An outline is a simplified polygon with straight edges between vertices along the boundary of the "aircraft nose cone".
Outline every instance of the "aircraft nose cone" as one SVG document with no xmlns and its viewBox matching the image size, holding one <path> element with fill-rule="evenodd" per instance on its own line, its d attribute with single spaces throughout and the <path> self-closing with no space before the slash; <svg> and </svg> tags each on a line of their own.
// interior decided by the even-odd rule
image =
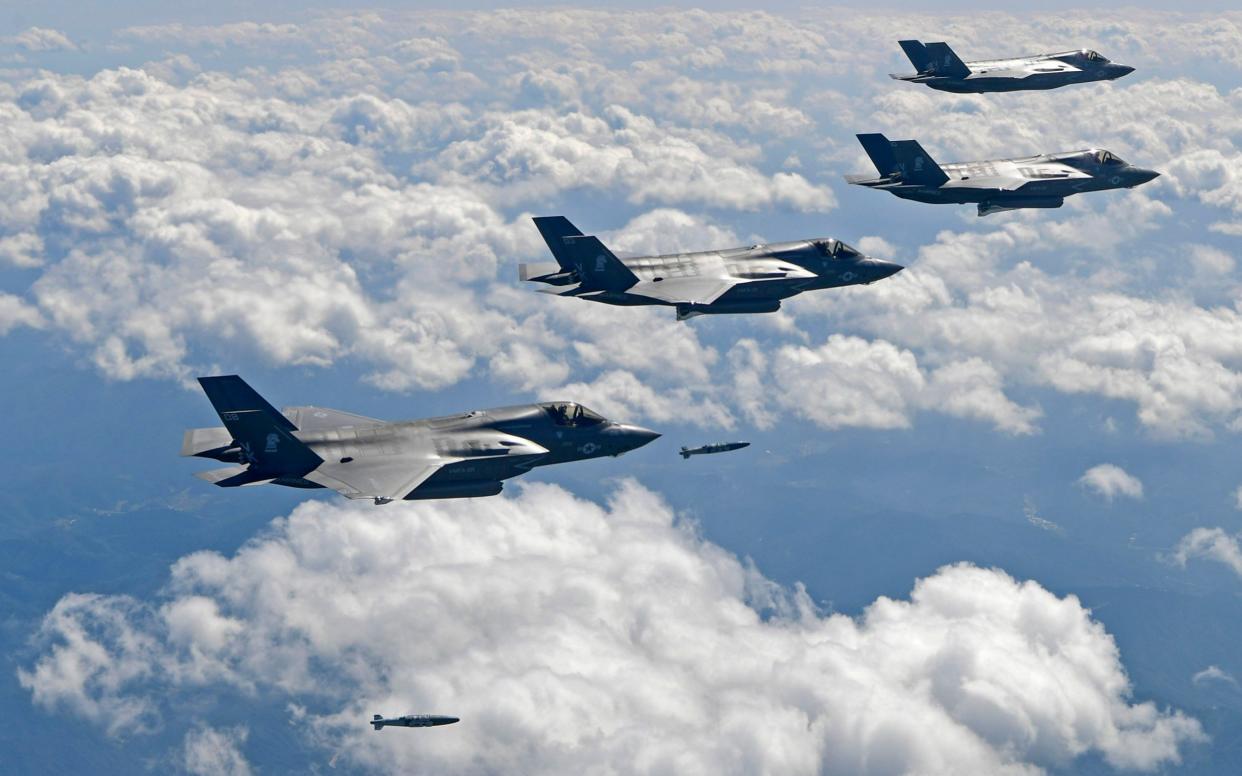
<svg viewBox="0 0 1242 776">
<path fill-rule="evenodd" d="M 1116 78 L 1122 77 L 1134 72 L 1135 68 L 1130 66 L 1115 64 L 1113 66 L 1115 75 L 1113 76 Z"/>
<path fill-rule="evenodd" d="M 634 441 L 633 449 L 643 446 L 659 438 L 662 434 L 640 427 L 633 427 L 629 433 L 630 438 Z"/>
<path fill-rule="evenodd" d="M 610 430 L 622 446 L 622 452 L 633 450 L 643 446 L 659 438 L 661 434 L 639 426 L 628 424 L 617 424 Z"/>
<path fill-rule="evenodd" d="M 890 277 L 903 270 L 904 266 L 895 263 L 877 259 L 868 259 L 870 270 L 869 274 L 872 282 Z"/>
<path fill-rule="evenodd" d="M 1141 185 L 1151 181 L 1161 176 L 1159 172 L 1140 168 L 1135 170 L 1133 174 L 1134 183 L 1130 184 L 1133 186 Z"/>
<path fill-rule="evenodd" d="M 904 266 L 889 262 L 883 262 L 881 267 L 879 269 L 879 276 L 881 279 L 893 276 L 904 269 Z"/>
</svg>

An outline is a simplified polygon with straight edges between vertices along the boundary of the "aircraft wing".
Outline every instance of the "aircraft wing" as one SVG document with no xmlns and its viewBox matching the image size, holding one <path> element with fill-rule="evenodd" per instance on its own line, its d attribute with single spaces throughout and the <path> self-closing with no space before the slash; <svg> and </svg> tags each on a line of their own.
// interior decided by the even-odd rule
<svg viewBox="0 0 1242 776">
<path fill-rule="evenodd" d="M 300 431 L 313 431 L 344 426 L 364 427 L 383 425 L 384 421 L 339 410 L 315 406 L 283 407 L 282 414 L 290 420 Z"/>
<path fill-rule="evenodd" d="M 1081 68 L 1060 60 L 1046 60 L 1035 63 L 1027 68 L 1026 75 L 1050 73 L 1060 73 L 1081 72 Z"/>
<path fill-rule="evenodd" d="M 963 183 L 966 188 L 988 188 L 1003 191 L 1016 191 L 1031 181 L 1027 179 L 1007 176 L 992 176 L 990 177 L 973 177 Z"/>
<path fill-rule="evenodd" d="M 503 458 L 530 463 L 548 453 L 548 449 L 530 440 L 510 434 L 492 431 L 475 431 L 465 435 L 451 435 L 437 441 L 435 450 L 423 449 L 390 455 L 378 455 L 327 461 L 303 477 L 307 480 L 335 490 L 350 499 L 375 499 L 380 503 L 407 498 L 444 466 L 462 461 Z"/>
<path fill-rule="evenodd" d="M 648 281 L 629 289 L 630 293 L 649 297 L 672 303 L 710 304 L 719 298 L 732 287 L 745 281 L 737 278 L 696 276 L 698 277 L 668 278 L 660 282 Z"/>
<path fill-rule="evenodd" d="M 326 462 L 303 478 L 332 489 L 351 499 L 400 500 L 413 491 L 443 466 L 462 459 L 453 457 L 440 457 L 430 458 L 423 454 L 386 456 L 381 458 L 361 459 L 346 463 Z"/>
</svg>

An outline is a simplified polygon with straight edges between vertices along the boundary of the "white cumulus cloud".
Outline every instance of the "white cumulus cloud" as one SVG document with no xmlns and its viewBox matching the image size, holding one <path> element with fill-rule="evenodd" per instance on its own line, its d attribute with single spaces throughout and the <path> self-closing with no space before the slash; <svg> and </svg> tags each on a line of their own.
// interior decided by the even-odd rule
<svg viewBox="0 0 1242 776">
<path fill-rule="evenodd" d="M 65 51 L 75 51 L 79 48 L 63 33 L 56 29 L 36 27 L 31 27 L 11 37 L 0 39 L 1 42 L 11 45 L 28 52 Z"/>
<path fill-rule="evenodd" d="M 1192 683 L 1197 684 L 1202 684 L 1212 682 L 1221 682 L 1237 686 L 1237 682 L 1233 675 L 1216 665 L 1211 665 L 1206 668 L 1195 673 L 1192 677 Z"/>
<path fill-rule="evenodd" d="M 1074 596 L 1058 597 L 1036 583 L 965 564 L 948 566 L 915 583 L 908 599 L 877 598 L 858 618 L 819 612 L 801 590 L 786 591 L 679 522 L 659 496 L 627 480 L 602 507 L 545 484 L 487 500 L 375 506 L 308 501 L 230 557 L 203 551 L 178 560 L 162 597 L 149 603 L 103 596 L 67 595 L 46 618 L 36 643 L 40 655 L 18 677 L 41 707 L 82 716 L 117 733 L 142 730 L 138 716 L 110 713 L 133 706 L 153 718 L 191 692 L 203 704 L 216 689 L 239 688 L 289 702 L 308 741 L 355 767 L 381 771 L 663 772 L 694 773 L 1039 773 L 1093 752 L 1117 769 L 1149 770 L 1179 761 L 1183 747 L 1204 739 L 1199 724 L 1179 712 L 1129 700 L 1130 686 L 1114 641 Z M 452 713 L 463 721 L 436 736 L 375 735 L 363 722 L 376 711 Z M 241 769 L 244 733 L 202 729 L 187 737 L 187 759 Z M 322 713 L 308 713 L 300 702 L 310 696 Z"/>
<path fill-rule="evenodd" d="M 1197 527 L 1180 539 L 1171 557 L 1176 564 L 1184 567 L 1189 560 L 1196 558 L 1210 560 L 1223 564 L 1242 578 L 1242 546 L 1239 542 L 1239 537 L 1228 533 L 1222 528 Z"/>
<path fill-rule="evenodd" d="M 1133 499 L 1143 499 L 1143 486 L 1141 481 L 1115 464 L 1103 463 L 1090 468 L 1079 478 L 1078 484 L 1100 496 L 1110 503 L 1119 496 Z"/>
<path fill-rule="evenodd" d="M 250 733 L 245 726 L 219 729 L 201 725 L 187 732 L 183 744 L 183 766 L 186 772 L 198 776 L 249 776 L 253 771 L 241 748 Z"/>
</svg>

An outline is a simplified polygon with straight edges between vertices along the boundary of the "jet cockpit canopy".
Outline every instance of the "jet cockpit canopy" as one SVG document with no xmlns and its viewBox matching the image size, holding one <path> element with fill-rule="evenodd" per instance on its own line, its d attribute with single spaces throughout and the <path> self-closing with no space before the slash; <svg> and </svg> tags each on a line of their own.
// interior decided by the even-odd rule
<svg viewBox="0 0 1242 776">
<path fill-rule="evenodd" d="M 826 239 L 818 240 L 813 241 L 813 245 L 818 253 L 826 258 L 837 259 L 847 259 L 860 257 L 863 255 L 851 246 L 839 240 L 830 238 Z"/>
<path fill-rule="evenodd" d="M 1099 164 L 1104 165 L 1123 165 L 1126 163 L 1112 152 L 1105 150 L 1097 150 L 1093 152 L 1095 161 Z"/>
<path fill-rule="evenodd" d="M 605 418 L 597 413 L 579 404 L 572 402 L 553 402 L 542 405 L 556 425 L 568 427 L 584 427 L 593 426 L 605 422 Z"/>
<path fill-rule="evenodd" d="M 1105 64 L 1111 62 L 1109 60 L 1097 52 L 1092 50 L 1083 50 L 1082 53 L 1086 60 L 1100 64 Z"/>
<path fill-rule="evenodd" d="M 1088 171 L 1092 168 L 1098 166 L 1123 166 L 1127 164 L 1121 158 L 1109 151 L 1102 149 L 1091 149 L 1077 152 L 1050 155 L 1046 158 Z"/>
</svg>

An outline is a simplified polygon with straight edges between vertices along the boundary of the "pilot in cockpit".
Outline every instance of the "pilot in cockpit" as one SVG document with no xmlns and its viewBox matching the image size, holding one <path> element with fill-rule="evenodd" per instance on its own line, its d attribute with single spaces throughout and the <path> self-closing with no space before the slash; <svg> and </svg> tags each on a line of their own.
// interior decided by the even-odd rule
<svg viewBox="0 0 1242 776">
<path fill-rule="evenodd" d="M 812 243 L 819 254 L 826 258 L 837 259 L 844 259 L 859 256 L 859 252 L 850 246 L 838 240 L 832 239 L 817 240 Z"/>
<path fill-rule="evenodd" d="M 597 424 L 605 420 L 602 416 L 577 403 L 571 402 L 562 402 L 546 405 L 546 409 L 556 425 L 570 427 L 583 427 Z"/>
</svg>

